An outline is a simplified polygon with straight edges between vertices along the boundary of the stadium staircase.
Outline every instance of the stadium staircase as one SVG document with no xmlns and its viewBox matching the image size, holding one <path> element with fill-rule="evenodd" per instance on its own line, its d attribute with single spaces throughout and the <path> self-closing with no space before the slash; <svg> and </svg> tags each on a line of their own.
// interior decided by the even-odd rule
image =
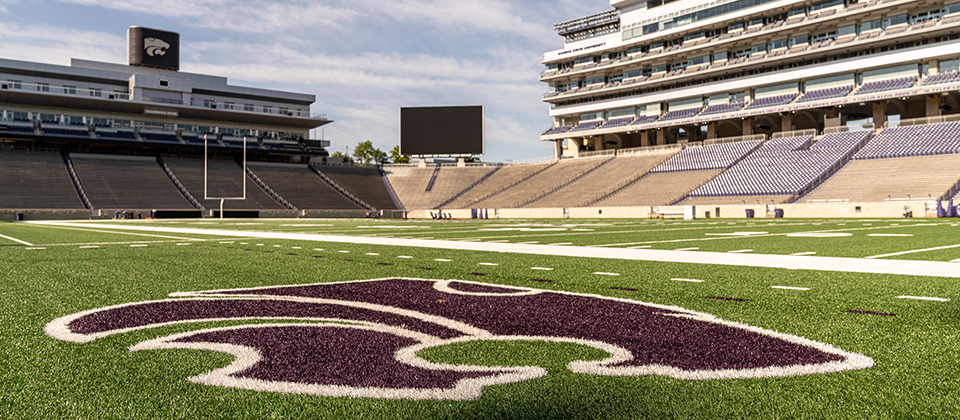
<svg viewBox="0 0 960 420">
<path fill-rule="evenodd" d="M 71 160 L 66 149 L 62 149 L 61 155 L 72 182 L 80 199 L 84 205 L 86 209 L 94 209 L 92 203 L 84 190 L 79 178 L 76 173 Z"/>
<path fill-rule="evenodd" d="M 246 173 L 249 177 L 257 185 L 269 196 L 281 205 L 290 210 L 297 210 L 297 208 L 290 203 L 281 196 L 271 188 L 264 182 L 248 167 L 246 167 Z"/>
<path fill-rule="evenodd" d="M 478 185 L 485 181 L 491 176 L 503 167 L 496 167 L 494 170 L 484 175 L 484 176 L 473 183 L 466 188 L 449 199 L 439 204 L 436 208 L 442 208 L 458 199 Z"/>
<path fill-rule="evenodd" d="M 688 195 L 692 192 L 706 184 L 718 177 L 722 174 L 728 169 L 733 167 L 745 159 L 756 151 L 760 149 L 760 144 L 749 151 L 722 170 L 713 176 L 686 192 L 681 195 L 675 199 L 670 201 L 668 205 L 677 205 L 687 198 Z"/>
<path fill-rule="evenodd" d="M 367 203 L 358 197 L 357 197 L 348 191 L 332 179 L 318 170 L 318 169 L 312 166 L 308 166 L 310 170 L 329 186 L 346 199 L 359 206 L 371 211 L 376 211 L 377 209 Z"/>
<path fill-rule="evenodd" d="M 406 210 L 397 194 L 389 180 L 387 175 L 385 171 L 381 168 L 378 170 L 385 187 L 387 190 L 389 195 L 398 209 L 402 211 Z"/>
<path fill-rule="evenodd" d="M 439 164 L 434 170 L 432 175 L 425 189 L 425 192 L 431 192 L 436 181 L 438 176 L 439 176 L 441 166 L 440 168 Z"/>
<path fill-rule="evenodd" d="M 173 172 L 166 164 L 161 157 L 157 156 L 157 162 L 167 176 L 176 187 L 182 196 L 195 208 L 199 210 L 205 210 L 204 206 L 185 188 Z"/>
<path fill-rule="evenodd" d="M 611 157 L 613 158 L 608 159 L 600 164 L 578 176 L 565 183 L 530 200 L 522 203 L 516 206 L 516 208 L 521 208 L 527 205 L 531 204 L 548 196 L 570 185 L 584 177 L 616 159 L 616 157 Z"/>
<path fill-rule="evenodd" d="M 861 150 L 873 137 L 873 132 L 853 147 L 850 152 L 845 155 L 835 164 L 830 167 L 820 176 L 804 188 L 792 198 L 786 201 L 786 203 L 794 203 L 798 202 L 817 189 L 831 178 L 851 160 L 855 154 Z M 817 140 L 821 139 L 824 136 L 819 136 Z M 805 148 L 810 147 L 807 144 Z"/>
</svg>

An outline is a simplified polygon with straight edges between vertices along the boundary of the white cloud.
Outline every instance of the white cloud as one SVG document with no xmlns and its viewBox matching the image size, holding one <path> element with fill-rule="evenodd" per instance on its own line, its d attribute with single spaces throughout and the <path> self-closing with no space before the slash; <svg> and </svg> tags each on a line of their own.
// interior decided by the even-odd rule
<svg viewBox="0 0 960 420">
<path fill-rule="evenodd" d="M 0 38 L 4 39 L 3 58 L 52 64 L 68 65 L 69 58 L 80 58 L 103 61 L 125 62 L 125 37 L 91 31 L 86 31 L 55 26 L 23 24 L 0 21 Z"/>
</svg>

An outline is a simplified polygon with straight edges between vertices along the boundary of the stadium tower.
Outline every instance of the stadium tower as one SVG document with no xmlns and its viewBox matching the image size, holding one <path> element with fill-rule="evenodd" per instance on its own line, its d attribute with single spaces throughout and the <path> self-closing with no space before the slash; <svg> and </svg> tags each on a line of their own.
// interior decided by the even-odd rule
<svg viewBox="0 0 960 420">
<path fill-rule="evenodd" d="M 739 0 L 679 0 L 675 1 L 611 0 L 612 10 L 556 24 L 555 28 L 565 41 L 562 49 L 545 53 L 540 80 L 550 86 L 543 99 L 555 124 L 541 135 L 541 140 L 556 142 L 556 157 L 578 157 L 617 149 L 679 144 L 722 138 L 816 131 L 820 134 L 846 130 L 848 125 L 882 128 L 901 120 L 944 116 L 958 111 L 960 39 L 960 2 L 905 0 L 853 1 Z"/>
</svg>

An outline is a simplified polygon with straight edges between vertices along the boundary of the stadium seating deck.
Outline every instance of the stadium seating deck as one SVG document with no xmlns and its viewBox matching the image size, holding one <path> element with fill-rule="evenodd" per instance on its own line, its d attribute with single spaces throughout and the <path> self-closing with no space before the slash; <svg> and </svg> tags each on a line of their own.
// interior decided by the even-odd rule
<svg viewBox="0 0 960 420">
<path fill-rule="evenodd" d="M 720 173 L 720 169 L 712 170 L 696 170 L 677 172 L 651 172 L 642 178 L 620 190 L 590 205 L 592 207 L 639 206 L 667 205 L 685 195 L 708 180 Z"/>
<path fill-rule="evenodd" d="M 776 106 L 785 105 L 791 102 L 799 94 L 795 93 L 774 96 L 757 99 L 751 102 L 746 107 L 742 108 L 745 110 L 762 108 Z"/>
<path fill-rule="evenodd" d="M 62 128 L 54 127 L 47 127 L 45 126 L 41 128 L 44 136 L 66 137 L 70 138 L 89 139 L 90 137 L 89 131 L 85 130 L 73 129 Z"/>
<path fill-rule="evenodd" d="M 279 195 L 299 209 L 308 209 L 312 210 L 325 209 L 361 209 L 361 207 L 346 198 L 327 184 L 305 164 L 292 164 L 248 162 L 248 167 L 264 182 Z"/>
<path fill-rule="evenodd" d="M 494 208 L 480 201 L 506 188 L 510 187 L 524 179 L 555 164 L 554 162 L 524 165 L 505 166 L 446 206 L 446 208 L 475 208 L 479 207 L 490 208 Z M 424 189 L 427 183 L 424 182 Z"/>
<path fill-rule="evenodd" d="M 317 169 L 348 191 L 377 209 L 397 209 L 396 205 L 393 201 L 388 192 L 379 171 L 375 168 L 367 167 L 318 166 Z"/>
<path fill-rule="evenodd" d="M 243 186 L 244 175 L 241 166 L 232 160 L 209 159 L 208 163 L 209 181 L 207 186 L 209 197 L 239 197 L 244 195 Z M 164 158 L 164 161 L 187 190 L 207 209 L 220 209 L 220 200 L 204 200 L 204 161 L 200 159 L 190 159 Z M 246 200 L 225 200 L 224 205 L 224 210 L 279 210 L 285 208 L 275 201 L 252 181 L 247 178 L 246 187 Z"/>
<path fill-rule="evenodd" d="M 610 160 L 602 158 L 591 158 L 589 159 L 575 159 L 563 160 L 539 173 L 521 182 L 517 187 L 506 190 L 477 203 L 482 208 L 515 208 L 580 176 L 598 166 Z M 483 183 L 491 181 L 489 179 Z"/>
<path fill-rule="evenodd" d="M 953 83 L 960 82 L 960 72 L 953 71 L 953 72 L 942 73 L 930 76 L 924 79 L 921 86 L 928 86 L 940 84 Z"/>
<path fill-rule="evenodd" d="M 853 88 L 854 87 L 851 85 L 836 87 L 816 90 L 806 92 L 797 102 L 806 102 L 829 99 L 845 96 L 849 94 Z"/>
<path fill-rule="evenodd" d="M 860 95 L 908 88 L 917 82 L 917 76 L 911 76 L 902 78 L 884 80 L 865 83 L 855 92 L 856 95 Z"/>
<path fill-rule="evenodd" d="M 871 159 L 897 157 L 930 155 L 960 153 L 960 121 L 925 125 L 918 125 L 890 128 L 883 130 L 852 158 L 856 159 Z"/>
<path fill-rule="evenodd" d="M 389 176 L 389 178 L 396 191 L 398 182 L 406 193 L 401 196 L 404 207 L 410 209 L 435 209 L 443 203 L 465 190 L 488 174 L 494 171 L 496 167 L 440 167 L 430 191 L 425 191 L 436 168 L 415 168 L 416 177 Z M 404 183 L 412 180 L 416 181 L 411 189 Z M 389 173 L 397 173 L 391 168 Z"/>
<path fill-rule="evenodd" d="M 654 172 L 688 171 L 726 168 L 761 144 L 762 140 L 747 141 L 715 144 L 698 147 L 689 147 L 652 170 Z"/>
<path fill-rule="evenodd" d="M 780 204 L 786 202 L 794 196 L 793 195 L 744 195 L 736 196 L 688 197 L 676 204 L 680 205 L 712 205 L 735 204 Z"/>
<path fill-rule="evenodd" d="M 666 112 L 661 118 L 657 120 L 659 122 L 678 119 L 689 118 L 695 116 L 702 108 L 701 106 L 696 108 L 691 108 L 682 110 L 672 111 Z"/>
<path fill-rule="evenodd" d="M 741 101 L 736 103 L 716 104 L 707 106 L 700 114 L 702 116 L 725 113 L 730 112 L 734 112 L 740 110 L 744 105 Z"/>
<path fill-rule="evenodd" d="M 676 152 L 666 153 L 627 155 L 615 157 L 609 162 L 584 175 L 575 181 L 552 193 L 523 207 L 539 208 L 560 207 L 580 207 L 596 199 L 607 192 L 609 187 L 621 180 L 636 179 L 671 156 Z"/>
<path fill-rule="evenodd" d="M 71 181 L 61 155 L 54 152 L 0 151 L 0 208 L 7 209 L 83 209 L 84 207 Z"/>
<path fill-rule="evenodd" d="M 821 200 L 848 200 L 854 202 L 881 202 L 888 199 L 903 200 L 908 198 L 920 200 L 937 199 L 941 196 L 960 179 L 960 154 L 949 154 L 878 159 L 852 160 L 817 189 L 801 198 L 798 202 L 815 202 Z"/>
<path fill-rule="evenodd" d="M 193 206 L 183 197 L 154 158 L 111 155 L 99 155 L 71 154 L 74 168 L 88 197 L 96 209 L 121 209 L 126 208 L 145 209 L 194 210 Z"/>
<path fill-rule="evenodd" d="M 141 138 L 145 141 L 149 142 L 172 143 L 179 144 L 180 142 L 176 135 L 171 134 L 155 133 L 141 133 Z"/>
</svg>

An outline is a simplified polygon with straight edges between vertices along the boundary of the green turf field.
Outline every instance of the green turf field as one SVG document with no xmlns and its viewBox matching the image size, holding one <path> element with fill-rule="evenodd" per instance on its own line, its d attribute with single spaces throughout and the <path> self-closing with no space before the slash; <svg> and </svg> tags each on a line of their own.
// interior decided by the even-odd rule
<svg viewBox="0 0 960 420">
<path fill-rule="evenodd" d="M 764 219 L 673 221 L 619 220 L 478 220 L 472 221 L 207 219 L 84 222 L 82 226 L 0 223 L 0 418 L 851 418 L 960 418 L 960 309 L 960 226 L 949 219 L 822 220 Z M 252 390 L 200 384 L 186 379 L 230 365 L 235 356 L 215 351 L 176 349 L 129 351 L 139 343 L 178 333 L 262 323 L 323 323 L 328 321 L 238 319 L 167 325 L 112 334 L 83 344 L 54 338 L 43 332 L 46 325 L 61 317 L 108 306 L 166 299 L 173 293 L 402 277 L 466 281 L 625 299 L 710 314 L 724 320 L 812 340 L 871 358 L 874 366 L 862 369 L 767 378 L 689 380 L 660 375 L 618 376 L 571 372 L 568 362 L 602 360 L 608 353 L 586 345 L 521 341 L 471 341 L 424 349 L 416 356 L 437 364 L 488 366 L 540 366 L 548 374 L 534 379 L 483 387 L 480 398 L 432 400 L 339 397 Z M 610 248 L 681 250 L 697 256 L 772 254 L 793 258 L 846 257 L 851 265 L 866 260 L 905 260 L 928 264 L 956 264 L 958 276 L 946 277 L 652 261 L 338 242 L 266 238 L 264 232 L 394 239 L 424 239 L 490 243 L 547 245 L 584 255 Z M 165 228 L 212 229 L 216 232 L 161 231 Z M 144 231 L 117 229 L 114 225 L 148 228 Z"/>
</svg>

